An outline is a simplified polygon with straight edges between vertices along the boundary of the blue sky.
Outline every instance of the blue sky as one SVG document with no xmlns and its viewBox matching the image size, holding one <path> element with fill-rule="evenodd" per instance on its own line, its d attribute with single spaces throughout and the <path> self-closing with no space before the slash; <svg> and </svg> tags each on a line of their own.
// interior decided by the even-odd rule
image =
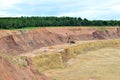
<svg viewBox="0 0 120 80">
<path fill-rule="evenodd" d="M 91 20 L 96 19 L 96 20 L 100 19 L 109 20 L 115 19 L 120 20 L 120 0 L 0 0 L 0 17 L 11 17 L 28 16 L 59 16 L 57 17 L 64 16 L 77 17 L 86 18 Z"/>
</svg>

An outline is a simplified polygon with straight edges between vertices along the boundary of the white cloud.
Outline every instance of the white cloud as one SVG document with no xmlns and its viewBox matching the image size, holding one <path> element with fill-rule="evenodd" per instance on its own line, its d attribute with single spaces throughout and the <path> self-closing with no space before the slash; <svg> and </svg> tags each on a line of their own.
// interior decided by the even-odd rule
<svg viewBox="0 0 120 80">
<path fill-rule="evenodd" d="M 7 10 L 9 9 L 16 8 L 14 5 L 22 1 L 20 0 L 8 0 L 10 1 L 6 0 L 0 0 L 0 16 L 5 17 L 6 16 L 10 16 L 12 15 L 9 15 L 13 13 L 9 13 Z"/>
<path fill-rule="evenodd" d="M 117 19 L 113 17 L 116 15 L 119 20 L 120 18 L 120 16 L 119 16 L 115 14 L 120 14 L 119 8 L 120 10 L 120 4 L 119 6 L 120 2 L 119 0 L 105 0 L 107 1 L 103 0 L 99 1 L 93 0 L 85 0 L 81 3 L 82 2 L 77 2 L 76 4 L 72 4 L 72 6 L 76 6 L 77 7 L 73 8 L 73 11 L 72 9 L 69 13 L 65 12 L 62 13 L 58 15 L 60 16 L 75 16 L 84 18 L 93 19 Z"/>
<path fill-rule="evenodd" d="M 21 2 L 21 0 L 8 0 L 10 1 L 6 0 L 0 0 L 0 8 L 6 9 L 4 8 L 9 8 L 13 7 L 14 4 Z"/>
<path fill-rule="evenodd" d="M 115 15 L 116 16 L 117 16 L 119 20 L 120 16 L 115 14 L 120 14 L 120 10 L 119 12 L 120 6 L 120 0 L 8 0 L 10 1 L 6 0 L 0 0 L 0 16 L 25 16 L 23 15 L 28 16 L 26 15 L 31 16 L 29 15 L 44 16 L 42 15 L 47 16 L 51 15 L 54 16 L 74 16 L 91 19 L 113 19 Z"/>
</svg>

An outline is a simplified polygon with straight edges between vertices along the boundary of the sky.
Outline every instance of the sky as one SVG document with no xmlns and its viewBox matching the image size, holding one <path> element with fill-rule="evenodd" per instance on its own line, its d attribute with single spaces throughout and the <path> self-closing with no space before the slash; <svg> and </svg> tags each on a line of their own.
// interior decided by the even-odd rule
<svg viewBox="0 0 120 80">
<path fill-rule="evenodd" d="M 86 18 L 90 20 L 120 20 L 120 0 L 0 0 L 0 17 L 12 17 L 29 16 L 55 16 L 59 17 L 63 16 L 76 17 Z"/>
</svg>

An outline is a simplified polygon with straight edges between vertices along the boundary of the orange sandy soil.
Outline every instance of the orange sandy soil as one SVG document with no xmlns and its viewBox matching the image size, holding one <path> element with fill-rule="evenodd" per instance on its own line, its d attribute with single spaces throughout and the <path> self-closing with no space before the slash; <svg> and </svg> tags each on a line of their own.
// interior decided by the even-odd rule
<svg viewBox="0 0 120 80">
<path fill-rule="evenodd" d="M 62 44 L 67 42 L 67 38 L 68 40 L 66 33 L 67 33 L 76 41 L 92 40 L 105 39 L 113 39 L 120 38 L 120 29 L 118 30 L 115 28 L 106 28 L 105 30 L 101 30 L 98 28 L 91 28 L 87 27 L 83 28 L 84 27 L 80 28 L 70 28 L 66 27 L 68 28 L 41 28 L 30 30 L 0 30 L 0 51 L 6 53 L 16 54 L 20 54 L 28 52 L 30 52 L 36 49 L 40 49 L 40 48 L 49 46 Z"/>
<path fill-rule="evenodd" d="M 41 50 L 46 51 L 47 49 L 51 50 L 51 49 L 52 48 L 52 50 L 55 50 L 54 47 L 50 47 L 47 46 L 50 46 L 64 44 L 67 42 L 67 38 L 66 33 L 67 33 L 73 37 L 75 41 L 93 40 L 104 39 L 113 39 L 120 38 L 120 30 L 116 30 L 116 28 L 108 28 L 107 31 L 105 30 L 102 31 L 97 28 L 90 28 L 86 27 L 88 28 L 43 28 L 31 30 L 0 30 L 0 52 L 2 53 L 9 54 L 13 54 L 20 55 L 26 53 L 32 52 L 33 51 L 37 52 L 38 49 L 38 53 L 40 48 L 44 48 Z M 49 80 L 45 75 L 37 73 L 33 66 L 28 66 L 25 68 L 19 68 L 18 66 L 14 65 L 7 60 L 1 57 L 0 58 L 0 80 L 35 80 Z M 63 78 L 62 80 L 67 80 Z M 93 80 L 97 80 L 95 79 L 90 79 Z M 62 74 L 62 72 L 59 73 Z M 106 79 L 108 80 L 107 77 Z M 73 80 L 75 80 L 74 78 Z M 60 49 L 60 46 L 59 47 Z"/>
</svg>

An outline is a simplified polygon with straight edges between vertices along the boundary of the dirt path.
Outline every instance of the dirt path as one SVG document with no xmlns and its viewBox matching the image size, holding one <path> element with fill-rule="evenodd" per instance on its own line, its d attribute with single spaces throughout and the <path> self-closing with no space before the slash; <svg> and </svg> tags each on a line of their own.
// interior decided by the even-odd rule
<svg viewBox="0 0 120 80">
<path fill-rule="evenodd" d="M 51 70 L 44 72 L 45 74 L 53 80 L 120 80 L 120 48 L 103 48 L 105 49 L 101 49 L 94 51 L 90 51 L 84 54 L 81 54 L 79 55 L 74 59 L 69 60 L 68 65 L 65 69 L 57 69 Z"/>
<path fill-rule="evenodd" d="M 22 54 L 20 54 L 20 56 L 24 56 L 33 57 L 40 54 L 45 54 L 47 52 L 61 52 L 59 51 L 63 50 L 68 47 L 73 46 L 80 45 L 81 44 L 93 42 L 102 41 L 108 41 L 112 39 L 107 39 L 109 40 L 92 40 L 80 41 L 76 41 L 76 43 L 74 44 L 70 44 L 66 43 L 59 45 L 50 46 L 46 47 L 43 47 L 39 49 L 36 49 L 32 51 Z M 116 38 L 116 40 L 117 40 L 117 39 Z"/>
<path fill-rule="evenodd" d="M 68 47 L 82 44 L 87 43 L 98 41 L 99 40 L 90 40 L 88 41 L 78 41 L 74 44 L 69 44 L 65 43 L 60 45 L 49 46 L 47 47 L 43 47 L 39 49 L 33 50 L 33 51 L 22 54 L 20 54 L 20 56 L 24 56 L 33 57 L 37 55 L 37 54 L 41 54 L 47 52 L 58 52 Z"/>
</svg>

